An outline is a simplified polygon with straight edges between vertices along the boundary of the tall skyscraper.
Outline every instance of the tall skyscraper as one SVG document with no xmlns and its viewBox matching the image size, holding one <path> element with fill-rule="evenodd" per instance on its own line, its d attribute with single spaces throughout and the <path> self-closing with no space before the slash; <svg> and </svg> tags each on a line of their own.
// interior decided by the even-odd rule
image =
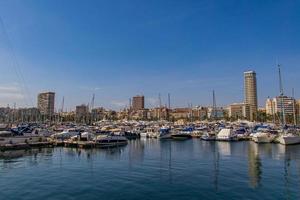
<svg viewBox="0 0 300 200">
<path fill-rule="evenodd" d="M 141 110 L 145 108 L 145 105 L 144 96 L 134 96 L 132 100 L 132 109 L 135 110 Z"/>
<path fill-rule="evenodd" d="M 44 115 L 51 117 L 54 113 L 55 99 L 55 93 L 53 92 L 46 92 L 38 94 L 38 102 L 37 100 L 38 106 L 37 104 L 39 111 L 40 109 L 41 114 Z"/>
<path fill-rule="evenodd" d="M 249 104 L 251 109 L 250 110 L 250 120 L 253 120 L 257 113 L 258 106 L 257 93 L 257 87 L 256 72 L 254 71 L 248 71 L 244 72 L 244 103 Z"/>
</svg>

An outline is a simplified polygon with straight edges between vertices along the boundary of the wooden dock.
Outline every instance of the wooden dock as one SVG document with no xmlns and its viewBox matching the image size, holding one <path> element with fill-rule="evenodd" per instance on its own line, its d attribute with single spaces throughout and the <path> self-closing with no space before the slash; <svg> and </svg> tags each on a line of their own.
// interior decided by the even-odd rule
<svg viewBox="0 0 300 200">
<path fill-rule="evenodd" d="M 68 140 L 70 141 L 54 140 L 50 140 L 43 142 L 29 143 L 9 144 L 0 145 L 0 151 L 18 150 L 25 149 L 39 148 L 56 147 L 60 147 L 79 148 L 85 149 L 98 148 L 111 148 L 120 146 L 122 145 L 117 145 L 111 144 L 111 146 L 105 145 L 100 145 L 93 141 L 76 141 Z"/>
<path fill-rule="evenodd" d="M 37 142 L 35 143 L 24 143 L 12 144 L 8 144 L 0 145 L 0 151 L 16 150 L 27 149 L 36 148 L 47 147 L 51 146 L 51 143 L 49 142 Z"/>
</svg>

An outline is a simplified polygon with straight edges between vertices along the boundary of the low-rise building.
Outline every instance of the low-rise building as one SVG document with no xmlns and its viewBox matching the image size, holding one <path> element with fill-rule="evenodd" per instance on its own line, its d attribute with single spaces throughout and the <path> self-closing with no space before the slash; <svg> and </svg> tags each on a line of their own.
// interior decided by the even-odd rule
<svg viewBox="0 0 300 200">
<path fill-rule="evenodd" d="M 249 104 L 243 103 L 234 103 L 230 105 L 229 104 L 228 111 L 228 115 L 230 118 L 239 119 L 244 119 L 251 120 L 251 106 Z"/>
<path fill-rule="evenodd" d="M 213 119 L 214 118 L 214 114 L 216 118 L 219 119 L 223 119 L 225 115 L 226 111 L 223 107 L 218 107 L 215 109 L 214 109 L 211 107 L 208 108 L 207 116 L 209 119 Z"/>
<path fill-rule="evenodd" d="M 169 120 L 170 116 L 171 110 L 166 107 L 158 107 L 156 108 L 150 109 L 148 113 L 147 118 L 150 120 Z"/>
<path fill-rule="evenodd" d="M 189 119 L 191 117 L 192 113 L 192 109 L 190 108 L 175 108 L 174 110 L 173 108 L 170 114 L 171 119 L 174 120 L 185 119 Z"/>
<path fill-rule="evenodd" d="M 194 120 L 204 120 L 208 118 L 208 109 L 209 108 L 205 107 L 198 106 L 192 109 L 192 116 Z"/>
<path fill-rule="evenodd" d="M 105 118 L 106 110 L 102 107 L 98 107 L 100 108 L 95 108 L 91 110 L 91 115 L 90 113 L 91 117 L 91 120 L 94 122 L 99 121 Z"/>
<path fill-rule="evenodd" d="M 144 109 L 140 110 L 132 111 L 130 114 L 130 119 L 137 120 L 145 120 L 147 119 L 149 110 L 147 109 Z"/>
</svg>

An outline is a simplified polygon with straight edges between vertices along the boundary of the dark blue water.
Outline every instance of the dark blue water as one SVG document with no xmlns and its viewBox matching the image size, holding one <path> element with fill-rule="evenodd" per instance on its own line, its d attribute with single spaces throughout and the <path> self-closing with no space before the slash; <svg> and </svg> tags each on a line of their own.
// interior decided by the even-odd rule
<svg viewBox="0 0 300 200">
<path fill-rule="evenodd" d="M 7 200 L 26 199 L 41 200 L 52 199 L 57 200 L 61 199 L 65 200 L 114 199 L 170 199 L 174 200 L 187 199 L 300 199 L 300 146 L 291 146 L 287 147 L 277 144 L 266 144 L 260 145 L 250 142 L 236 142 L 232 143 L 220 142 L 206 142 L 195 139 L 184 141 L 174 141 L 140 140 L 132 141 L 125 148 L 106 150 L 85 150 L 62 148 L 47 149 L 24 151 L 2 152 L 0 162 L 0 199 Z"/>
</svg>

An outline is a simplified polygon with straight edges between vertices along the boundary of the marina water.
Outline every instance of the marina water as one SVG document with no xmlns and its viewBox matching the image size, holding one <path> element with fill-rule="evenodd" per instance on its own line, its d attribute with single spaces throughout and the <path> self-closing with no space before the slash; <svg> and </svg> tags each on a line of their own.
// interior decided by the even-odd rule
<svg viewBox="0 0 300 200">
<path fill-rule="evenodd" d="M 9 200 L 22 199 L 34 200 L 59 199 L 69 200 L 86 199 L 167 199 L 177 200 L 182 199 L 300 199 L 300 145 L 290 146 L 285 146 L 278 144 L 256 144 L 252 142 L 208 142 L 195 139 L 183 141 L 163 141 L 147 139 L 143 140 L 132 140 L 126 147 L 111 149 L 99 149 L 85 150 L 59 147 L 53 148 L 1 152 L 0 167 L 0 193 L 1 199 Z"/>
</svg>

